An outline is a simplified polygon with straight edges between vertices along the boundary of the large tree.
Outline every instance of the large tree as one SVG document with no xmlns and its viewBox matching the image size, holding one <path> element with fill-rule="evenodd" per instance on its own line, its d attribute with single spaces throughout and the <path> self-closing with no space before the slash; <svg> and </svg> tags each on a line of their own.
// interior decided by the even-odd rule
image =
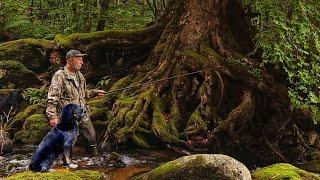
<svg viewBox="0 0 320 180">
<path fill-rule="evenodd" d="M 129 140 L 145 148 L 151 147 L 155 139 L 169 145 L 188 149 L 192 151 L 208 149 L 212 152 L 223 152 L 245 157 L 250 156 L 257 160 L 276 160 L 289 161 L 301 158 L 308 145 L 301 131 L 314 132 L 312 123 L 303 112 L 295 109 L 291 106 L 286 87 L 260 66 L 261 60 L 248 57 L 247 54 L 253 50 L 253 32 L 243 5 L 241 1 L 219 0 L 172 0 L 168 6 L 163 16 L 157 22 L 161 35 L 150 55 L 143 66 L 137 66 L 135 76 L 130 75 L 118 81 L 112 89 L 133 85 L 134 87 L 109 96 L 111 103 L 112 111 L 105 136 L 105 141 L 113 141 L 117 143 L 122 143 Z M 153 84 L 152 81 L 169 78 Z M 299 126 L 301 122 L 306 119 L 304 126 Z M 135 84 L 144 84 L 136 88 Z M 291 150 L 296 152 L 290 154 Z"/>
<path fill-rule="evenodd" d="M 114 67 L 112 72 L 120 72 L 129 67 L 131 73 L 117 81 L 109 90 L 110 94 L 104 98 L 90 101 L 93 119 L 107 119 L 107 126 L 103 144 L 110 142 L 117 145 L 132 142 L 140 147 L 149 148 L 159 145 L 165 145 L 177 150 L 220 152 L 236 156 L 242 161 L 250 163 L 267 163 L 277 161 L 289 161 L 304 160 L 307 151 L 318 149 L 318 131 L 313 123 L 309 112 L 294 108 L 290 102 L 286 73 L 283 69 L 275 70 L 269 64 L 267 69 L 261 66 L 263 55 L 271 49 L 257 49 L 253 55 L 255 29 L 250 26 L 250 16 L 256 16 L 248 10 L 240 0 L 171 0 L 163 14 L 152 26 L 139 30 L 121 32 L 115 31 L 73 34 L 69 36 L 56 36 L 55 41 L 21 40 L 0 44 L 0 60 L 8 57 L 21 62 L 31 69 L 30 60 L 35 51 L 42 58 L 32 58 L 43 60 L 54 50 L 63 54 L 69 49 L 76 48 L 86 52 L 94 70 L 86 74 L 88 82 L 106 74 L 106 65 Z M 292 54 L 287 55 L 293 59 L 299 55 L 298 65 L 291 62 L 285 62 L 282 55 L 285 51 L 279 51 L 275 54 L 280 54 L 286 71 L 291 73 L 291 81 L 306 83 L 301 89 L 313 88 L 317 81 L 307 81 L 311 78 L 306 72 L 293 74 L 298 67 L 311 68 L 304 60 L 311 62 L 310 58 L 301 58 L 305 51 L 297 51 L 292 48 Z M 283 37 L 283 32 L 279 31 L 270 32 L 270 27 L 274 28 L 273 24 L 264 26 L 268 34 L 275 35 L 272 39 L 257 33 L 262 40 L 276 40 Z M 306 44 L 283 45 L 275 43 L 277 48 L 295 47 L 301 50 Z M 318 63 L 312 63 L 311 76 L 317 75 Z M 265 41 L 259 44 L 266 48 L 271 41 Z M 291 35 L 288 42 L 297 42 Z M 273 20 L 266 17 L 258 22 Z M 300 31 L 305 32 L 307 26 L 303 25 Z M 292 17 L 294 7 L 287 13 Z M 282 27 L 287 27 L 275 20 Z M 300 82 L 299 78 L 308 80 Z M 316 24 L 315 18 L 310 20 Z M 308 97 L 303 94 L 299 92 L 302 97 Z"/>
</svg>

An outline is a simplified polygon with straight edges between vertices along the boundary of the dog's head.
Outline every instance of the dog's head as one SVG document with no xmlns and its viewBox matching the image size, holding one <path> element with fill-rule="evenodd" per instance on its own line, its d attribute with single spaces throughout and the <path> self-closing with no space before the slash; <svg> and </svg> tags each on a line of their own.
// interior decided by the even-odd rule
<svg viewBox="0 0 320 180">
<path fill-rule="evenodd" d="M 62 111 L 62 115 L 60 123 L 63 124 L 68 124 L 81 123 L 82 119 L 82 118 L 85 114 L 85 110 L 79 106 L 75 104 L 69 104 L 65 106 Z"/>
</svg>

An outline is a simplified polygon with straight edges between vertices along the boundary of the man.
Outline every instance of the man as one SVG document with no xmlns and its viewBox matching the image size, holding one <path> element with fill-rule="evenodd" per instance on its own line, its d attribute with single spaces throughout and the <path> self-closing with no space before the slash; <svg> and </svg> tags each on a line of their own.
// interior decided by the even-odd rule
<svg viewBox="0 0 320 180">
<path fill-rule="evenodd" d="M 58 123 L 62 108 L 68 104 L 72 103 L 76 104 L 85 109 L 86 113 L 83 118 L 82 122 L 79 126 L 80 131 L 88 141 L 91 149 L 95 156 L 98 154 L 98 148 L 97 144 L 96 133 L 89 116 L 90 111 L 86 103 L 86 98 L 90 98 L 96 96 L 103 96 L 106 92 L 102 90 L 86 90 L 86 82 L 84 77 L 80 71 L 81 67 L 83 64 L 83 57 L 87 54 L 83 54 L 77 50 L 70 50 L 66 55 L 66 64 L 64 68 L 57 71 L 52 78 L 51 84 L 48 92 L 48 96 L 46 114 L 49 120 L 49 124 L 54 128 Z"/>
</svg>

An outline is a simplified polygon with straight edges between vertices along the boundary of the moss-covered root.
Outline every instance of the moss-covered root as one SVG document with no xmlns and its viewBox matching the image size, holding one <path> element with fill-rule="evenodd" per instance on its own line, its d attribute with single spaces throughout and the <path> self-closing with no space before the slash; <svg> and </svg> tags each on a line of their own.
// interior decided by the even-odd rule
<svg viewBox="0 0 320 180">
<path fill-rule="evenodd" d="M 206 122 L 204 122 L 201 116 L 199 105 L 194 112 L 191 115 L 188 121 L 186 128 L 184 130 L 181 134 L 182 135 L 190 135 L 199 133 L 203 132 L 207 132 L 208 127 L 207 126 Z"/>
<path fill-rule="evenodd" d="M 281 163 L 277 164 L 265 167 L 261 169 L 255 170 L 252 175 L 254 180 L 270 180 L 268 179 L 277 180 L 282 180 L 286 179 L 291 180 L 320 180 L 320 176 L 316 175 L 316 174 L 305 171 L 289 164 Z"/>
<path fill-rule="evenodd" d="M 217 127 L 213 130 L 213 134 L 217 134 L 224 131 L 228 133 L 232 138 L 236 138 L 236 133 L 242 130 L 243 128 L 243 124 L 252 119 L 254 115 L 255 111 L 255 100 L 254 96 L 250 90 L 244 90 L 243 92 L 242 101 L 239 106 L 238 106 L 231 111 L 228 115 L 226 119 Z"/>
<path fill-rule="evenodd" d="M 73 171 L 65 170 L 56 170 L 55 172 L 39 173 L 34 173 L 30 171 L 28 171 L 20 173 L 15 174 L 7 178 L 9 180 L 19 180 L 23 179 L 28 180 L 37 180 L 41 179 L 52 180 L 59 180 L 63 179 L 74 180 L 99 180 L 103 179 L 103 175 L 98 172 L 89 170 L 80 170 L 72 172 Z"/>
<path fill-rule="evenodd" d="M 116 143 L 121 143 L 130 139 L 136 144 L 141 147 L 146 148 L 152 147 L 144 140 L 143 134 L 151 134 L 150 127 L 150 123 L 147 117 L 147 111 L 151 103 L 151 101 L 154 91 L 154 87 L 150 87 L 147 91 L 132 97 L 125 96 L 124 94 L 119 95 L 117 102 L 113 106 L 114 119 L 113 117 L 108 124 L 107 130 L 107 134 L 110 135 L 110 134 L 114 135 Z M 139 133 L 143 133 L 141 134 L 135 134 L 139 132 Z"/>
<path fill-rule="evenodd" d="M 161 99 L 161 98 L 154 96 L 152 100 L 153 116 L 151 128 L 151 130 L 153 133 L 154 134 L 164 142 L 170 142 L 174 143 L 181 142 L 181 141 L 178 136 L 178 132 L 174 124 L 174 121 L 169 121 L 168 123 L 164 115 L 164 105 Z"/>
</svg>

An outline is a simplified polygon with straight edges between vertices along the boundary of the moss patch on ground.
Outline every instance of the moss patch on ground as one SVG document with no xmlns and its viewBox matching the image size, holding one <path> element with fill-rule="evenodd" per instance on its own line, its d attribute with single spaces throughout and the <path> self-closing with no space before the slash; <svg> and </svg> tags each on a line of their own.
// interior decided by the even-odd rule
<svg viewBox="0 0 320 180">
<path fill-rule="evenodd" d="M 276 180 L 320 180 L 320 176 L 316 175 L 316 174 L 305 171 L 294 166 L 290 164 L 283 163 L 280 163 L 269 166 L 256 170 L 252 173 L 253 177 L 254 180 L 271 180 L 269 179 Z"/>
<path fill-rule="evenodd" d="M 15 174 L 7 178 L 9 180 L 22 180 L 20 179 L 29 180 L 36 180 L 40 179 L 53 180 L 59 180 L 63 179 L 70 180 L 98 180 L 103 179 L 103 177 L 100 173 L 96 171 L 84 170 L 73 171 L 65 170 L 57 170 L 54 172 L 40 173 L 36 173 L 29 171 L 24 172 Z"/>
</svg>

